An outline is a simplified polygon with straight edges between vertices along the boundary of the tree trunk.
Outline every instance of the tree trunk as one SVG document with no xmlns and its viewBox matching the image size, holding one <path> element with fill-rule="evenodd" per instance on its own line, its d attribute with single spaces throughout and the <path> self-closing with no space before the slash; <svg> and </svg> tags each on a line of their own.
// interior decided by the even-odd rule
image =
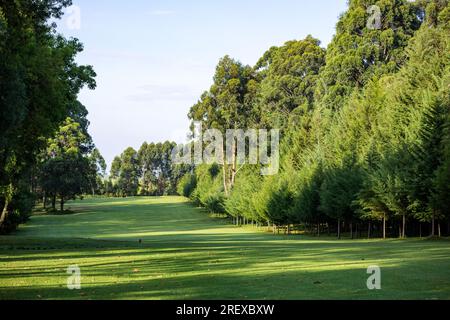
<svg viewBox="0 0 450 320">
<path fill-rule="evenodd" d="M 237 144 L 234 138 L 233 139 L 233 160 L 230 183 L 230 184 L 229 188 L 231 192 L 232 187 L 233 188 L 237 171 L 237 154 L 236 156 L 237 150 Z"/>
<path fill-rule="evenodd" d="M 0 218 L 0 226 L 5 222 L 8 215 L 9 198 L 8 195 L 5 199 L 5 201 L 2 212 Z"/>
<path fill-rule="evenodd" d="M 341 239 L 340 230 L 340 226 L 341 222 L 339 218 L 338 220 L 338 227 L 337 231 L 338 235 L 338 239 Z"/>
<path fill-rule="evenodd" d="M 61 196 L 60 209 L 62 213 L 64 210 L 64 198 L 65 197 Z"/>
<path fill-rule="evenodd" d="M 320 223 L 317 223 L 317 234 L 319 238 L 320 236 Z"/>
<path fill-rule="evenodd" d="M 46 204 L 47 200 L 46 193 L 44 190 L 43 197 L 43 208 L 46 209 Z"/>
<path fill-rule="evenodd" d="M 431 236 L 434 237 L 435 235 L 435 216 L 433 211 L 432 219 L 431 232 Z"/>
<path fill-rule="evenodd" d="M 441 231 L 440 222 L 438 222 L 438 236 L 440 239 L 441 235 Z"/>
<path fill-rule="evenodd" d="M 351 221 L 349 227 L 350 225 L 350 231 L 351 239 L 355 238 L 353 236 L 353 225 Z"/>
<path fill-rule="evenodd" d="M 56 208 L 56 195 L 55 193 L 52 197 L 52 208 L 55 212 Z"/>
<path fill-rule="evenodd" d="M 371 237 L 371 223 L 369 220 L 368 227 L 368 239 L 372 238 Z"/>
<path fill-rule="evenodd" d="M 287 228 L 287 234 L 290 235 L 290 226 L 288 223 Z"/>
<path fill-rule="evenodd" d="M 404 240 L 405 236 L 406 220 L 406 216 L 407 215 L 403 214 L 402 229 L 402 237 Z"/>
<path fill-rule="evenodd" d="M 228 197 L 227 179 L 226 168 L 227 170 L 226 166 L 225 155 L 223 158 L 223 171 L 222 169 L 223 173 L 223 178 L 224 192 L 226 197 Z"/>
<path fill-rule="evenodd" d="M 422 237 L 422 224 L 420 221 L 419 226 L 419 235 L 421 239 Z"/>
<path fill-rule="evenodd" d="M 384 214 L 383 217 L 383 239 L 386 239 L 386 214 Z"/>
</svg>

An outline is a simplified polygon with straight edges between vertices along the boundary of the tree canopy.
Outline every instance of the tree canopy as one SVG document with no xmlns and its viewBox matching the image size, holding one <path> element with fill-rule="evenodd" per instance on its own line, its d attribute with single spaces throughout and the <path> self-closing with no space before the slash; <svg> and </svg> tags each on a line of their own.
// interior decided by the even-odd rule
<svg viewBox="0 0 450 320">
<path fill-rule="evenodd" d="M 96 74 L 91 66 L 78 65 L 75 61 L 75 56 L 83 50 L 83 45 L 76 39 L 66 39 L 56 32 L 56 25 L 48 22 L 52 18 L 58 19 L 62 16 L 64 8 L 72 4 L 69 0 L 47 0 L 43 1 L 0 1 L 0 165 L 0 231 L 7 231 L 13 229 L 29 215 L 33 203 L 32 199 L 37 190 L 37 166 L 40 153 L 46 148 L 47 139 L 52 137 L 66 118 L 71 117 L 75 120 L 85 119 L 87 111 L 77 99 L 78 94 L 83 87 L 94 89 L 96 85 L 95 78 Z M 79 124 L 87 129 L 87 120 Z"/>
<path fill-rule="evenodd" d="M 204 127 L 224 129 L 240 125 L 244 128 L 278 128 L 282 129 L 280 173 L 272 177 L 263 177 L 249 165 L 233 176 L 234 184 L 227 183 L 230 176 L 226 164 L 217 164 L 213 175 L 205 164 L 181 180 L 180 191 L 211 211 L 219 210 L 234 218 L 279 225 L 299 225 L 319 233 L 321 229 L 335 230 L 339 236 L 346 230 L 353 236 L 365 226 L 370 236 L 376 231 L 379 236 L 417 234 L 422 232 L 422 223 L 428 222 L 430 235 L 441 234 L 441 222 L 450 219 L 447 197 L 449 193 L 448 129 L 450 112 L 449 95 L 449 1 L 352 0 L 336 26 L 336 34 L 326 50 L 320 47 L 320 42 L 311 36 L 299 41 L 289 41 L 283 46 L 270 48 L 253 68 L 245 67 L 236 60 L 226 57 L 219 62 L 212 87 L 190 111 L 190 119 L 203 122 Z M 215 173 L 221 166 L 224 173 L 221 178 Z M 222 179 L 223 187 L 217 184 Z"/>
</svg>

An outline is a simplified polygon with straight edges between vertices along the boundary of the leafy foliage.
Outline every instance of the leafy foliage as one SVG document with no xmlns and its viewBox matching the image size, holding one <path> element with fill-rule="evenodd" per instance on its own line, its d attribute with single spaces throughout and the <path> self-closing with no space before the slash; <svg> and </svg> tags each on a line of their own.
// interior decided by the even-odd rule
<svg viewBox="0 0 450 320">
<path fill-rule="evenodd" d="M 91 89 L 95 88 L 95 73 L 91 66 L 78 65 L 75 61 L 75 56 L 83 50 L 82 44 L 76 39 L 66 39 L 56 33 L 54 24 L 49 23 L 49 19 L 59 19 L 62 15 L 63 9 L 71 4 L 71 0 L 37 1 L 1 1 L 0 2 L 0 131 L 0 207 L 2 211 L 0 217 L 0 232 L 12 230 L 22 218 L 17 219 L 12 217 L 25 217 L 30 214 L 31 205 L 22 205 L 22 203 L 30 204 L 34 198 L 31 194 L 37 194 L 37 167 L 40 153 L 46 148 L 46 142 L 68 116 L 76 120 L 85 118 L 86 110 L 77 100 L 77 96 L 81 89 L 86 86 Z M 80 123 L 83 127 L 87 128 L 87 122 Z M 16 222 L 9 221 L 8 215 Z"/>
<path fill-rule="evenodd" d="M 282 225 L 298 224 L 303 225 L 316 224 L 320 232 L 320 225 L 335 226 L 335 230 L 347 225 L 353 235 L 354 226 L 367 226 L 369 235 L 373 224 L 379 235 L 393 235 L 397 226 L 401 237 L 417 231 L 417 223 L 430 222 L 430 234 L 435 235 L 435 224 L 450 218 L 448 202 L 449 188 L 449 48 L 448 18 L 450 5 L 448 1 L 353 0 L 338 22 L 336 35 L 325 52 L 318 41 L 309 35 L 305 40 L 287 42 L 284 46 L 270 48 L 253 68 L 256 73 L 252 79 L 256 92 L 240 100 L 243 112 L 236 108 L 225 118 L 222 107 L 228 104 L 217 101 L 214 89 L 228 81 L 216 82 L 221 78 L 224 62 L 238 75 L 241 65 L 234 60 L 221 60 L 212 90 L 204 95 L 199 103 L 191 109 L 190 119 L 205 121 L 204 125 L 213 127 L 220 122 L 220 128 L 233 128 L 234 124 L 249 124 L 240 118 L 251 119 L 250 124 L 259 128 L 282 128 L 281 155 L 281 171 L 277 176 L 263 177 L 249 166 L 241 168 L 233 184 L 226 183 L 229 174 L 224 167 L 225 209 L 229 216 Z M 217 182 L 210 177 L 205 180 L 205 170 L 196 169 L 196 177 L 205 181 L 197 185 L 193 195 L 198 204 L 206 205 L 205 199 Z M 375 28 L 370 25 L 373 12 L 372 4 L 378 6 L 381 16 L 380 25 Z"/>
</svg>

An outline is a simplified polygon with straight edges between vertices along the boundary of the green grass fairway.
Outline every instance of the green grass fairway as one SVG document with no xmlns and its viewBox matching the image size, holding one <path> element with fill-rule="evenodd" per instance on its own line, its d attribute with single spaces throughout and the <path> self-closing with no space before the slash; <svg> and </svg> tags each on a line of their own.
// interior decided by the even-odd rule
<svg viewBox="0 0 450 320">
<path fill-rule="evenodd" d="M 337 240 L 330 238 L 316 238 L 300 236 L 276 236 L 249 228 L 239 228 L 209 217 L 205 212 L 192 206 L 179 197 L 156 198 L 92 199 L 68 203 L 69 208 L 79 213 L 65 216 L 35 216 L 14 235 L 0 237 L 0 299 L 450 299 L 450 242 L 446 240 Z M 381 267 L 382 289 L 371 291 L 366 288 L 367 268 L 370 264 Z M 68 290 L 66 286 L 67 277 L 66 270 L 69 265 L 77 265 L 81 268 L 82 290 Z"/>
</svg>

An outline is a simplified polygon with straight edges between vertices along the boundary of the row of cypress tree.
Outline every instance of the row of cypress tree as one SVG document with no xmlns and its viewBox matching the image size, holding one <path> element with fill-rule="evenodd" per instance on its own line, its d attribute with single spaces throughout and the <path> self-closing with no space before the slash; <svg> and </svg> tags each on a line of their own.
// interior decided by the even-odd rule
<svg viewBox="0 0 450 320">
<path fill-rule="evenodd" d="M 286 228 L 289 232 L 295 228 L 316 233 L 333 232 L 339 236 L 346 231 L 352 236 L 394 236 L 439 235 L 450 232 L 450 75 L 449 71 L 450 45 L 450 6 L 447 0 L 416 1 L 396 0 L 351 0 L 347 11 L 340 17 L 333 40 L 326 49 L 320 46 L 320 41 L 310 36 L 303 40 L 287 42 L 284 46 L 270 48 L 253 68 L 226 56 L 219 62 L 212 86 L 191 109 L 189 116 L 193 121 L 203 121 L 203 128 L 215 128 L 223 131 L 229 128 L 279 128 L 281 132 L 281 169 L 278 175 L 262 177 L 258 166 L 247 165 L 241 168 L 223 163 L 199 166 L 181 180 L 177 191 L 213 212 L 226 213 L 238 223 L 247 222 Z M 379 29 L 370 27 L 372 5 L 378 6 L 381 16 Z"/>
</svg>

